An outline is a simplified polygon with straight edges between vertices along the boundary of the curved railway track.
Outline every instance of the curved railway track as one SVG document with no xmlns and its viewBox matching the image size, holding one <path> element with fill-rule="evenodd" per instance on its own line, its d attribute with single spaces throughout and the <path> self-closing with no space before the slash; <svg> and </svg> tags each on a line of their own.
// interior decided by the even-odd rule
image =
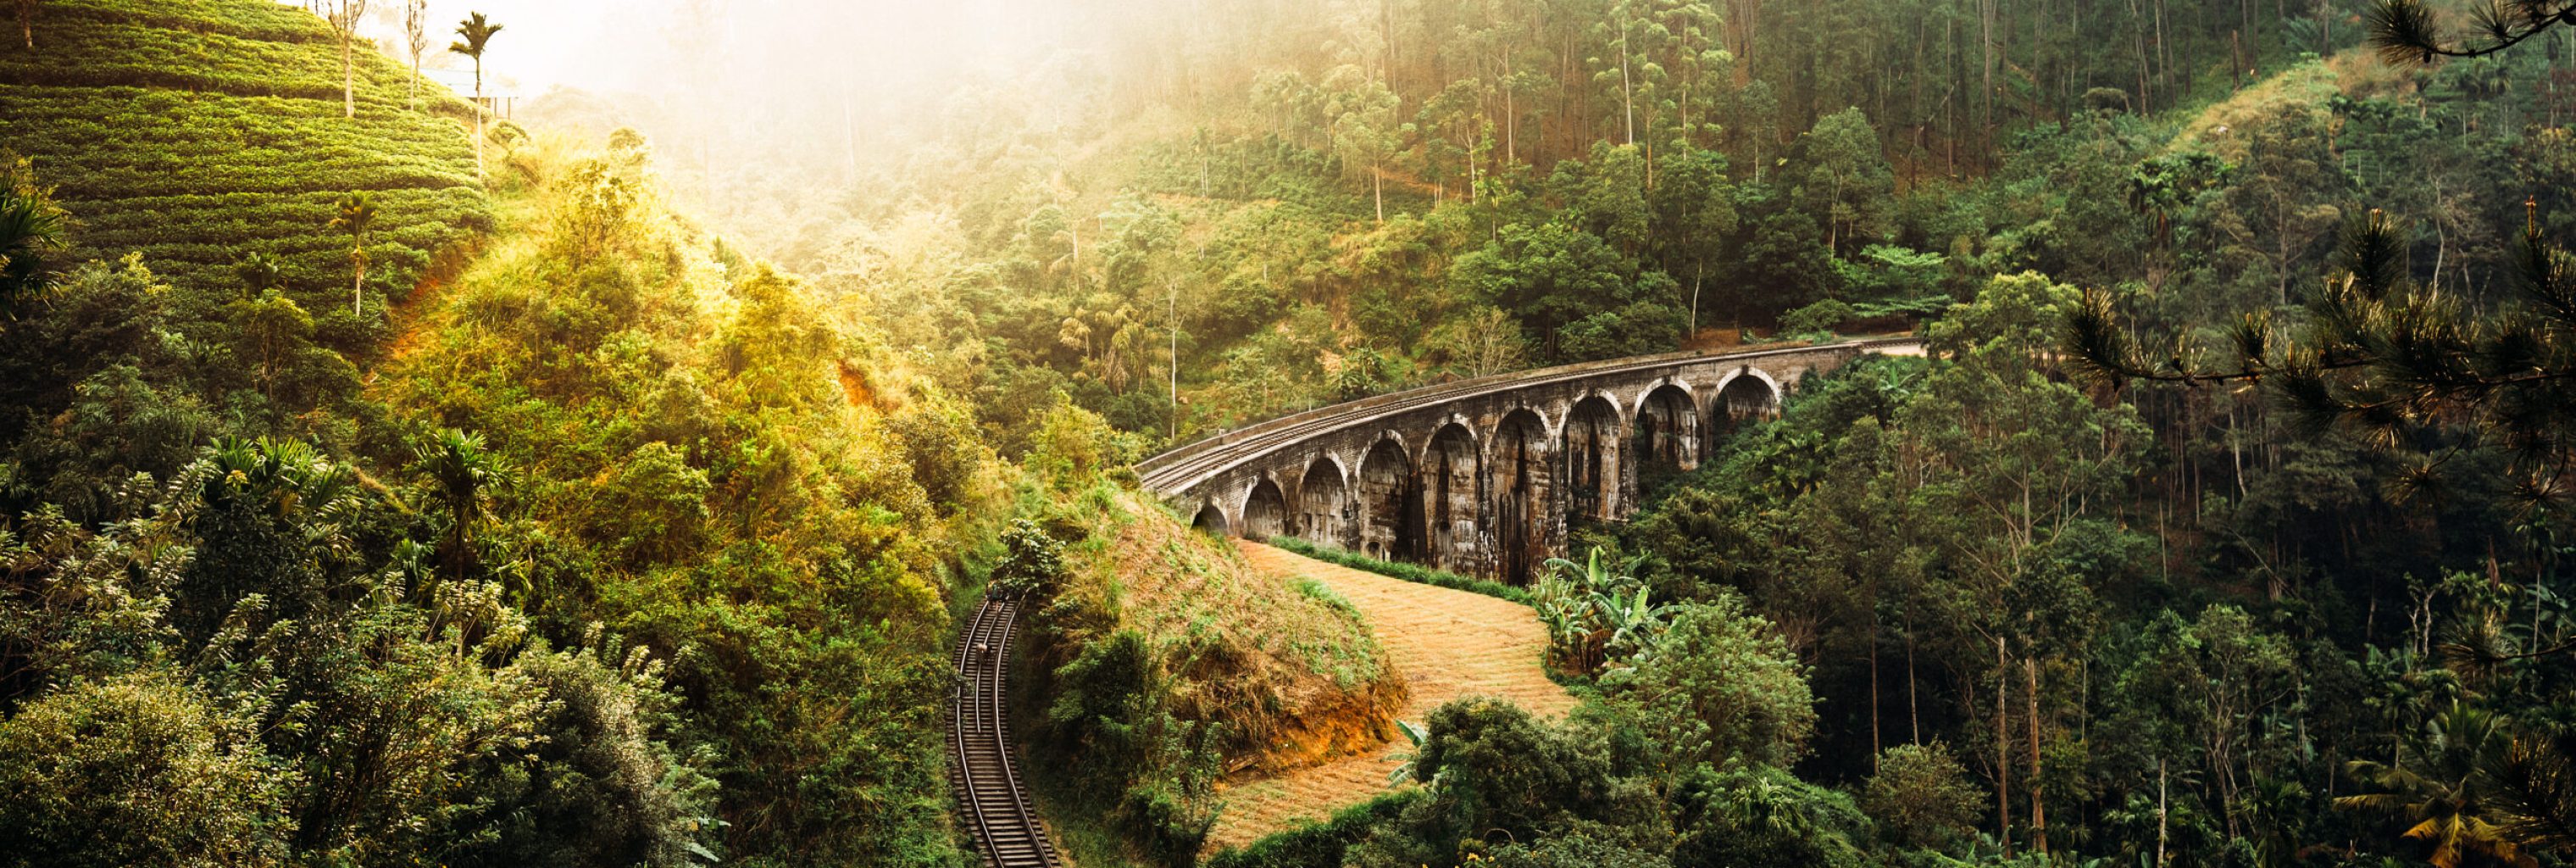
<svg viewBox="0 0 2576 868">
<path fill-rule="evenodd" d="M 951 698 L 950 773 L 959 804 L 958 808 L 986 868 L 1060 868 L 1060 860 L 1018 774 L 1008 739 L 1005 676 L 1019 608 L 1018 600 L 988 597 L 980 604 L 960 638 L 953 657 L 957 677 Z"/>
</svg>

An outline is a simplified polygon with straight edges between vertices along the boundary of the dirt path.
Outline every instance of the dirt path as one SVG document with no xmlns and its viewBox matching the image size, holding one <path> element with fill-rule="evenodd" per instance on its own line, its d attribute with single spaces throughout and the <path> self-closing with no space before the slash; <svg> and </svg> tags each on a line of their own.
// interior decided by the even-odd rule
<svg viewBox="0 0 2576 868">
<path fill-rule="evenodd" d="M 1305 576 L 1320 581 L 1356 605 L 1410 686 L 1410 700 L 1400 717 L 1419 723 L 1436 707 L 1460 696 L 1485 695 L 1506 698 L 1547 719 L 1561 716 L 1577 703 L 1571 695 L 1546 677 L 1541 664 L 1548 641 L 1543 627 L 1528 607 L 1487 596 L 1414 583 L 1321 562 L 1257 543 L 1239 542 L 1243 555 L 1256 568 L 1272 574 Z M 1359 753 L 1275 776 L 1232 781 L 1222 794 L 1227 804 L 1208 841 L 1208 852 L 1241 845 L 1367 799 L 1386 789 L 1386 776 L 1399 764 L 1388 756 L 1409 746 L 1399 739 Z"/>
</svg>

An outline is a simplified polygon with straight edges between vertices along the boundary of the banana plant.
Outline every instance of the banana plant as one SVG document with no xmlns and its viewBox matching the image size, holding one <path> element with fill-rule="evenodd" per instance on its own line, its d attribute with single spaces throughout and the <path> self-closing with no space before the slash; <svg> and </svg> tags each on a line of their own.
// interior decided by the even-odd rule
<svg viewBox="0 0 2576 868">
<path fill-rule="evenodd" d="M 1553 647 L 1560 664 L 1574 671 L 1586 674 L 1600 670 L 1614 655 L 1624 660 L 1649 651 L 1668 626 L 1674 606 L 1652 604 L 1650 591 L 1633 575 L 1641 559 L 1634 557 L 1618 563 L 1607 562 L 1601 549 L 1593 548 L 1582 565 L 1561 557 L 1548 560 L 1549 572 L 1536 591 L 1540 617 L 1550 630 Z"/>
<path fill-rule="evenodd" d="M 1387 786 L 1394 787 L 1413 777 L 1420 754 L 1428 736 L 1427 729 L 1424 725 L 1398 719 L 1397 727 L 1409 742 L 1409 749 L 1395 753 L 1389 758 L 1399 760 L 1400 764 L 1388 773 Z M 1440 778 L 1436 773 L 1434 779 L 1427 785 L 1436 787 Z"/>
</svg>

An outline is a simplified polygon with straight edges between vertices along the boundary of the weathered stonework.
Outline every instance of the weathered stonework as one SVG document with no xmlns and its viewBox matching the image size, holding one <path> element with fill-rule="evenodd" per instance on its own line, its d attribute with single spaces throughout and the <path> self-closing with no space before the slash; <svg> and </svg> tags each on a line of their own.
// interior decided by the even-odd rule
<svg viewBox="0 0 2576 868">
<path fill-rule="evenodd" d="M 1424 563 L 1456 572 L 1526 583 L 1550 556 L 1562 555 L 1570 519 L 1619 522 L 1634 510 L 1640 474 L 1696 467 L 1716 433 L 1743 421 L 1776 413 L 1780 394 L 1807 374 L 1827 372 L 1865 354 L 1920 355 L 1920 342 L 1904 338 L 1719 354 L 1682 353 L 1597 362 L 1465 380 L 1354 401 L 1263 422 L 1174 449 L 1137 466 L 1145 485 L 1213 531 L 1252 538 L 1292 535 L 1381 557 Z"/>
</svg>

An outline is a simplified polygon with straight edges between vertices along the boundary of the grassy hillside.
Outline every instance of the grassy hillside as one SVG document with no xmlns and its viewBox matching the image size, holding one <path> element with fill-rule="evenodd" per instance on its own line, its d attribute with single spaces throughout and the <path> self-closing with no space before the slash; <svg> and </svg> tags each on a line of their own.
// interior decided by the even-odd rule
<svg viewBox="0 0 2576 868">
<path fill-rule="evenodd" d="M 369 191 L 380 209 L 369 249 L 369 309 L 406 296 L 438 256 L 492 225 L 488 202 L 477 187 L 465 102 L 424 81 L 418 111 L 411 106 L 409 72 L 370 48 L 358 50 L 357 117 L 343 117 L 341 56 L 329 26 L 308 12 L 260 0 L 212 0 L 187 4 L 118 0 L 63 0 L 45 3 L 35 21 L 36 49 L 0 44 L 0 148 L 25 156 L 78 222 L 70 240 L 73 258 L 110 259 L 141 252 L 155 272 L 182 290 L 231 291 L 240 285 L 230 266 L 252 252 L 278 260 L 291 297 L 330 321 L 349 310 L 349 237 L 330 226 L 338 198 L 352 191 Z M 339 326 L 336 347 L 355 349 L 368 331 Z"/>
<path fill-rule="evenodd" d="M 1022 724 L 1036 779 L 1076 858 L 1088 864 L 1127 862 L 1185 864 L 1196 855 L 1220 808 L 1213 786 L 1223 773 L 1248 768 L 1290 769 L 1383 743 L 1408 689 L 1356 608 L 1321 583 L 1253 570 L 1227 541 L 1191 531 L 1168 510 L 1108 477 L 1062 474 L 1067 430 L 1088 432 L 1093 441 L 1116 438 L 1098 417 L 1061 403 L 1047 415 L 1050 434 L 1031 463 L 1048 486 L 1030 488 L 1024 510 L 1042 519 L 1005 536 L 1009 554 L 997 576 L 1017 575 L 1032 560 L 1061 564 L 1033 623 L 1021 689 L 1044 711 Z M 1032 558 L 1032 546 L 1056 553 Z"/>
</svg>

